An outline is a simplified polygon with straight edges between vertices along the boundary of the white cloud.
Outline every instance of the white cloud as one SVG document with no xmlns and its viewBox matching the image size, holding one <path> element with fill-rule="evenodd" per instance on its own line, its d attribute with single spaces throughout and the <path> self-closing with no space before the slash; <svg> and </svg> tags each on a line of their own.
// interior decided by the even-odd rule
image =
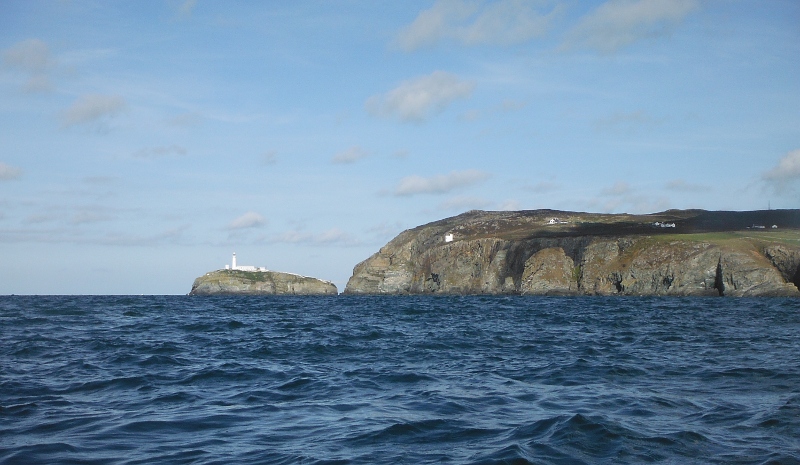
<svg viewBox="0 0 800 465">
<path fill-rule="evenodd" d="M 197 4 L 197 0 L 185 0 L 182 4 L 179 9 L 181 15 L 186 16 L 190 16 Z"/>
<path fill-rule="evenodd" d="M 96 121 L 115 116 L 124 110 L 127 104 L 125 100 L 121 96 L 111 95 L 89 94 L 78 98 L 70 107 L 66 109 L 62 116 L 62 126 L 67 127 Z"/>
<path fill-rule="evenodd" d="M 396 236 L 405 229 L 401 222 L 396 222 L 390 223 L 382 222 L 371 227 L 367 229 L 367 233 L 371 234 L 378 240 L 384 240 L 389 239 Z"/>
<path fill-rule="evenodd" d="M 70 222 L 75 225 L 94 223 L 108 221 L 109 221 L 115 218 L 113 216 L 103 212 L 88 210 L 78 211 L 71 219 Z"/>
<path fill-rule="evenodd" d="M 442 71 L 436 71 L 431 74 L 402 82 L 398 87 L 384 94 L 371 96 L 364 105 L 371 115 L 383 117 L 397 116 L 400 120 L 410 122 L 420 122 L 425 120 L 433 113 L 437 113 L 442 111 L 455 100 L 469 97 L 475 87 L 474 83 L 462 80 L 453 74 Z"/>
<path fill-rule="evenodd" d="M 683 180 L 679 179 L 675 179 L 670 181 L 666 183 L 665 188 L 669 190 L 681 192 L 702 192 L 709 191 L 712 189 L 710 187 L 702 185 L 689 183 Z"/>
<path fill-rule="evenodd" d="M 368 156 L 368 153 L 359 146 L 354 146 L 336 154 L 332 159 L 332 163 L 337 164 L 348 164 L 353 163 L 359 160 Z"/>
<path fill-rule="evenodd" d="M 351 234 L 336 228 L 331 229 L 318 233 L 309 233 L 301 231 L 288 231 L 274 236 L 269 239 L 270 242 L 317 245 L 345 245 L 350 246 L 355 245 L 359 245 L 360 241 Z"/>
<path fill-rule="evenodd" d="M 465 170 L 427 178 L 416 175 L 409 176 L 401 179 L 393 193 L 398 196 L 405 196 L 419 194 L 441 194 L 449 192 L 455 189 L 475 184 L 483 181 L 489 178 L 491 174 L 477 170 Z"/>
<path fill-rule="evenodd" d="M 586 201 L 591 210 L 600 210 L 604 212 L 652 213 L 670 208 L 670 203 L 669 199 L 661 197 L 653 197 L 642 193 L 637 189 L 625 182 L 620 181 L 608 188 L 601 190 L 600 195 Z"/>
<path fill-rule="evenodd" d="M 506 112 L 518 111 L 524 108 L 528 105 L 529 102 L 512 99 L 506 99 L 499 105 L 499 110 Z"/>
<path fill-rule="evenodd" d="M 497 209 L 501 211 L 517 211 L 521 209 L 521 204 L 517 200 L 513 199 L 507 199 L 498 205 Z"/>
<path fill-rule="evenodd" d="M 168 146 L 162 146 L 145 149 L 143 149 L 133 154 L 134 157 L 139 158 L 156 158 L 174 155 L 183 156 L 187 154 L 187 151 L 184 147 L 176 145 L 172 145 Z"/>
<path fill-rule="evenodd" d="M 699 0 L 610 0 L 586 16 L 568 33 L 563 48 L 585 47 L 608 53 L 612 52 L 642 39 L 659 37 L 667 34 L 690 13 L 699 7 Z"/>
<path fill-rule="evenodd" d="M 228 229 L 234 230 L 258 227 L 262 226 L 266 223 L 266 219 L 260 214 L 256 212 L 250 211 L 233 220 L 228 226 Z"/>
<path fill-rule="evenodd" d="M 18 168 L 13 167 L 1 162 L 0 163 L 0 181 L 17 179 L 21 177 L 22 171 Z"/>
<path fill-rule="evenodd" d="M 46 71 L 54 65 L 48 46 L 44 41 L 37 39 L 29 39 L 18 43 L 10 47 L 3 52 L 3 57 L 4 63 L 8 66 L 16 68 L 29 73 L 41 73 Z"/>
<path fill-rule="evenodd" d="M 509 45 L 523 42 L 545 34 L 552 18 L 558 8 L 554 8 L 547 14 L 541 13 L 535 8 L 550 2 L 532 2 L 528 0 L 502 0 L 490 2 L 484 5 L 478 2 L 462 0 L 439 0 L 430 8 L 421 12 L 413 22 L 401 30 L 395 40 L 395 44 L 404 51 L 410 52 L 426 46 L 432 46 L 442 40 L 452 40 L 465 45 Z"/>
<path fill-rule="evenodd" d="M 199 113 L 195 112 L 186 112 L 173 117 L 167 120 L 167 124 L 171 126 L 180 127 L 190 127 L 198 125 L 202 121 L 202 117 Z"/>
<path fill-rule="evenodd" d="M 632 189 L 630 185 L 624 182 L 619 181 L 609 188 L 603 189 L 601 194 L 605 196 L 618 196 L 627 195 L 632 193 Z"/>
<path fill-rule="evenodd" d="M 45 42 L 39 39 L 29 39 L 18 43 L 10 47 L 3 52 L 3 62 L 7 67 L 18 70 L 28 75 L 28 79 L 23 88 L 27 92 L 45 92 L 51 90 L 52 86 L 48 74 L 55 66 L 55 62 L 50 53 L 49 48 Z"/>
<path fill-rule="evenodd" d="M 776 191 L 781 192 L 785 190 L 791 182 L 800 181 L 800 148 L 789 152 L 779 160 L 777 165 L 770 170 L 762 174 L 762 179 L 772 186 Z"/>
<path fill-rule="evenodd" d="M 262 164 L 267 165 L 273 165 L 277 163 L 277 153 L 275 150 L 271 150 L 266 152 L 261 155 L 261 158 Z"/>
<path fill-rule="evenodd" d="M 527 186 L 523 189 L 531 191 L 535 193 L 541 194 L 555 191 L 560 189 L 561 185 L 553 182 L 547 181 L 543 181 L 531 186 Z"/>
</svg>

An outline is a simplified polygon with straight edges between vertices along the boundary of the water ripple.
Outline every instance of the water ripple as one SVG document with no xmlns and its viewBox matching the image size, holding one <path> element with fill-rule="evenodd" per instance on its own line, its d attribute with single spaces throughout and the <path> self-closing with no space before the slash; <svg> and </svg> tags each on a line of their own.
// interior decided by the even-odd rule
<svg viewBox="0 0 800 465">
<path fill-rule="evenodd" d="M 495 297 L 303 297 L 75 296 L 32 297 L 0 296 L 0 464 L 49 463 L 131 464 L 168 463 L 316 464 L 435 463 L 477 464 L 672 463 L 800 464 L 800 306 L 795 299 L 718 299 Z"/>
</svg>

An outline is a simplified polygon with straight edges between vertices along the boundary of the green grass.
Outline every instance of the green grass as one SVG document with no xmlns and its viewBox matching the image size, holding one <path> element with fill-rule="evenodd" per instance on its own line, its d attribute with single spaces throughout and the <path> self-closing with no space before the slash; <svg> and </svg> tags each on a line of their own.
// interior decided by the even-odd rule
<svg viewBox="0 0 800 465">
<path fill-rule="evenodd" d="M 264 282 L 268 281 L 268 278 L 271 274 L 267 272 L 251 272 L 235 270 L 222 270 L 222 272 L 247 280 L 254 282 Z"/>
<path fill-rule="evenodd" d="M 684 241 L 707 242 L 713 243 L 720 242 L 727 242 L 737 240 L 749 240 L 764 243 L 781 243 L 795 246 L 800 245 L 800 230 L 787 229 L 785 230 L 747 230 L 741 231 L 719 232 L 684 234 L 665 234 L 652 236 L 655 239 L 661 241 Z"/>
</svg>

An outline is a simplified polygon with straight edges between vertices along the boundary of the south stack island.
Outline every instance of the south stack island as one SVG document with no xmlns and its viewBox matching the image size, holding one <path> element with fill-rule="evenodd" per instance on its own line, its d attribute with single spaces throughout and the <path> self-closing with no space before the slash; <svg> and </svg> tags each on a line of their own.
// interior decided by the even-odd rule
<svg viewBox="0 0 800 465">
<path fill-rule="evenodd" d="M 235 251 L 232 256 L 232 263 L 221 269 L 207 273 L 195 279 L 189 294 L 194 295 L 338 295 L 338 290 L 332 282 L 292 273 L 272 271 L 264 267 L 245 265 L 237 265 L 237 261 Z"/>
</svg>

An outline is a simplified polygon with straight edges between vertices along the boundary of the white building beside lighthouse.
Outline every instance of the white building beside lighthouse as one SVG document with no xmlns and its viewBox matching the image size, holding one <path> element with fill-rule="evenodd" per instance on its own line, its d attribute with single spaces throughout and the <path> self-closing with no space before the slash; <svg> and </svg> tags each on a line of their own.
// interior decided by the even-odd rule
<svg viewBox="0 0 800 465">
<path fill-rule="evenodd" d="M 232 260 L 231 265 L 225 265 L 226 270 L 241 271 L 256 272 L 258 271 L 265 272 L 269 270 L 265 267 L 260 267 L 245 265 L 237 265 L 236 255 L 235 251 L 232 256 Z"/>
</svg>

